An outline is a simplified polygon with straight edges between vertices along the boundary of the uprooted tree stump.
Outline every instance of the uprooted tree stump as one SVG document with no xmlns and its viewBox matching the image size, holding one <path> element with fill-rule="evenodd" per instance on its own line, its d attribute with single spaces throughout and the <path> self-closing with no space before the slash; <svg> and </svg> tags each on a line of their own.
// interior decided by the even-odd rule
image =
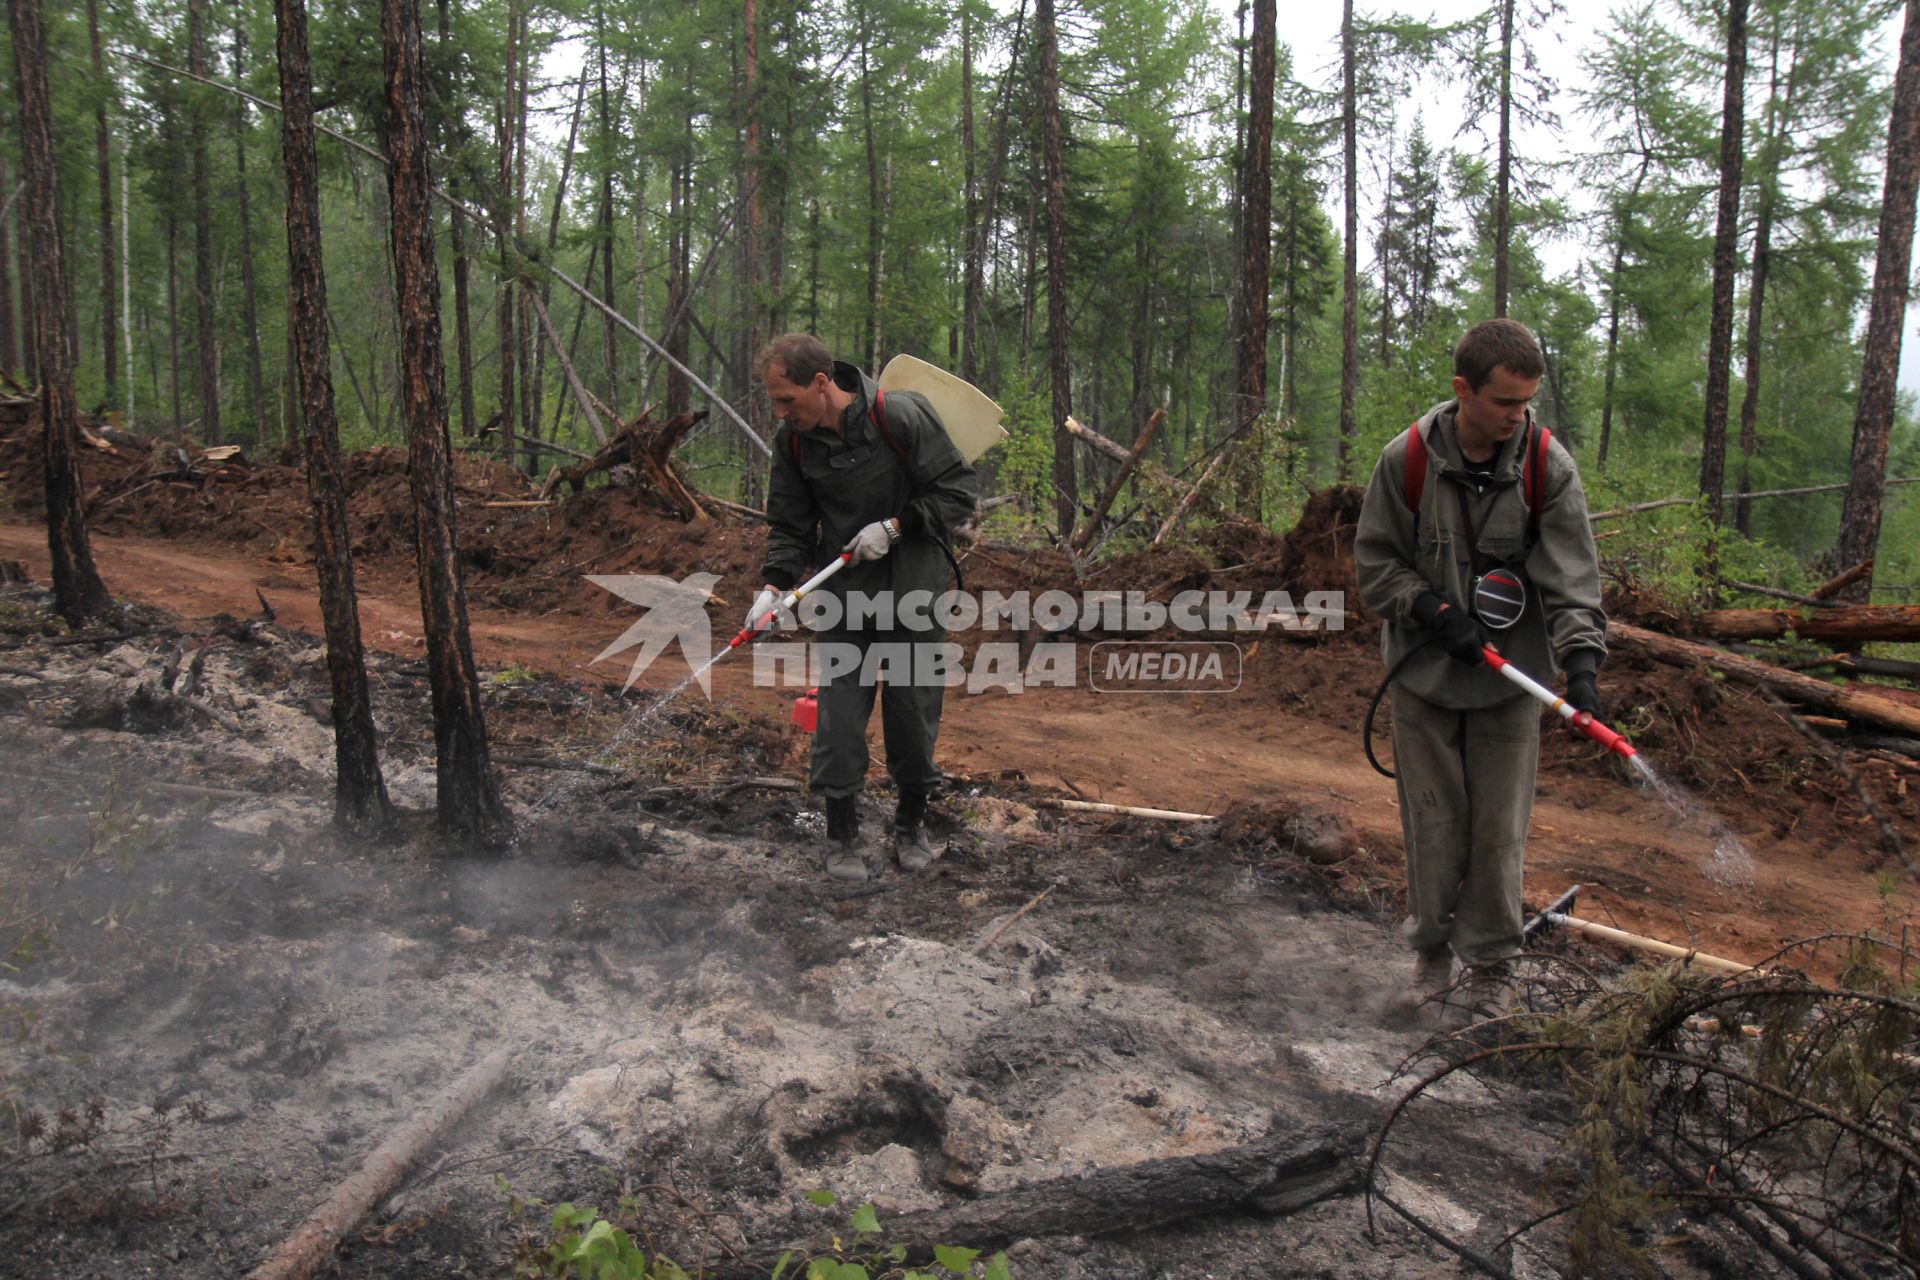
<svg viewBox="0 0 1920 1280">
<path fill-rule="evenodd" d="M 589 458 L 571 467 L 557 467 L 549 473 L 541 488 L 541 498 L 549 498 L 563 481 L 576 493 L 581 492 L 589 475 L 622 465 L 635 467 L 645 486 L 655 492 L 682 521 L 692 523 L 705 521 L 711 518 L 693 489 L 681 478 L 671 463 L 670 456 L 693 426 L 708 416 L 705 410 L 684 413 L 656 426 L 651 420 L 651 411 L 644 411 Z"/>
<path fill-rule="evenodd" d="M 906 1246 L 909 1260 L 930 1258 L 935 1244 L 960 1244 L 979 1249 L 1001 1248 L 1022 1239 L 1064 1235 L 1098 1235 L 1155 1228 L 1194 1216 L 1244 1208 L 1269 1215 L 1291 1214 L 1324 1200 L 1359 1191 L 1364 1174 L 1358 1159 L 1367 1129 L 1348 1124 L 1275 1135 L 1217 1152 L 1159 1159 L 1036 1182 L 950 1208 L 889 1217 L 882 1222 L 885 1244 Z M 841 1227 L 760 1257 L 735 1258 L 709 1265 L 704 1272 L 718 1280 L 745 1280 L 769 1275 L 784 1251 L 806 1258 L 832 1253 Z"/>
</svg>

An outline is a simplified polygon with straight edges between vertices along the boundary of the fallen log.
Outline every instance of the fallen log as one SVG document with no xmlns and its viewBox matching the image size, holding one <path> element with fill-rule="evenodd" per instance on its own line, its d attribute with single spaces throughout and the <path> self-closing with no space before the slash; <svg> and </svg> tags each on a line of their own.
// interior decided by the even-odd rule
<svg viewBox="0 0 1920 1280">
<path fill-rule="evenodd" d="M 882 1219 L 886 1244 L 906 1246 L 908 1263 L 929 1261 L 934 1245 L 959 1245 L 984 1250 L 1000 1249 L 1020 1240 L 1045 1236 L 1097 1235 L 1150 1230 L 1192 1217 L 1246 1207 L 1267 1215 L 1284 1215 L 1360 1189 L 1362 1177 L 1357 1158 L 1367 1132 L 1361 1125 L 1321 1127 L 1298 1135 L 1277 1135 L 1213 1153 L 1165 1158 L 1037 1182 L 952 1207 Z M 802 1259 L 831 1255 L 843 1228 L 824 1232 L 771 1253 L 710 1263 L 703 1273 L 718 1280 L 765 1280 L 785 1252 Z"/>
<path fill-rule="evenodd" d="M 459 1078 L 426 1109 L 395 1132 L 367 1158 L 358 1171 L 338 1185 L 281 1246 L 249 1274 L 249 1280 L 306 1280 L 329 1258 L 345 1234 L 394 1187 L 427 1146 L 443 1134 L 500 1081 L 518 1046 L 500 1047 Z"/>
<path fill-rule="evenodd" d="M 1764 687 L 1799 705 L 1898 730 L 1901 734 L 1920 737 L 1920 707 L 1868 692 L 1858 687 L 1842 687 L 1699 643 L 1681 639 L 1616 621 L 1609 625 L 1609 640 L 1619 648 L 1641 653 L 1657 661 L 1683 667 L 1709 667 L 1741 681 Z"/>
<path fill-rule="evenodd" d="M 1920 663 L 1910 661 L 1835 654 L 1815 659 L 1802 660 L 1786 664 L 1789 670 L 1803 671 L 1824 667 L 1833 669 L 1837 674 L 1852 676 L 1875 676 L 1920 683 Z"/>
<path fill-rule="evenodd" d="M 1725 609 L 1702 612 L 1694 623 L 1700 634 L 1723 640 L 1748 639 L 1776 639 L 1788 635 L 1845 647 L 1873 641 L 1920 641 L 1920 605 L 1857 605 L 1853 606 L 1826 606 L 1810 611 L 1787 609 Z"/>
<path fill-rule="evenodd" d="M 1064 424 L 1069 433 L 1104 455 L 1118 462 L 1125 463 L 1131 453 L 1127 448 L 1069 416 Z M 1151 483 L 1174 495 L 1182 490 L 1181 482 L 1160 465 L 1143 457 L 1136 466 L 1136 470 Z"/>
</svg>

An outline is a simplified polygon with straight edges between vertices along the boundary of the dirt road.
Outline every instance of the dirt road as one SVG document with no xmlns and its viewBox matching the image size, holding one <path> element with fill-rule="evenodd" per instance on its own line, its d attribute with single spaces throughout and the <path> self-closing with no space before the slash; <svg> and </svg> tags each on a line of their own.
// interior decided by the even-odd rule
<svg viewBox="0 0 1920 1280">
<path fill-rule="evenodd" d="M 963 773 L 1021 775 L 1038 790 L 1104 801 L 1216 813 L 1237 802 L 1293 799 L 1342 811 L 1377 854 L 1398 858 L 1399 828 L 1393 784 L 1370 770 L 1350 727 L 1332 724 L 1304 696 L 1282 703 L 1271 694 L 1288 664 L 1319 663 L 1328 669 L 1308 678 L 1362 687 L 1378 676 L 1366 654 L 1300 650 L 1275 641 L 1252 649 L 1242 691 L 1216 695 L 1099 695 L 1083 688 L 951 696 L 943 729 L 942 762 Z M 1843 842 L 1799 836 L 1800 823 L 1768 822 L 1761 811 L 1792 812 L 1796 797 L 1749 786 L 1751 811 L 1726 813 L 1752 856 L 1752 882 L 1728 885 L 1707 876 L 1712 841 L 1641 790 L 1630 788 L 1598 763 L 1544 772 L 1528 865 L 1527 902 L 1542 905 L 1571 883 L 1584 884 L 1580 914 L 1735 959 L 1759 961 L 1783 943 L 1831 931 L 1898 928 L 1919 921 L 1911 877 L 1888 875 L 1867 824 L 1850 818 L 1858 838 Z M 257 591 L 269 599 L 282 625 L 318 633 L 320 621 L 310 567 L 261 559 L 220 545 L 138 537 L 95 537 L 96 556 L 111 591 L 194 618 L 258 613 Z M 487 667 L 523 666 L 616 683 L 626 678 L 624 657 L 592 662 L 631 619 L 619 614 L 530 616 L 478 606 L 471 611 L 476 658 Z M 379 565 L 359 569 L 362 623 L 369 645 L 398 653 L 420 650 L 419 609 L 412 578 Z M 785 718 L 790 695 L 751 687 L 748 663 L 716 667 L 713 696 L 752 715 Z M 38 579 L 48 574 L 44 535 L 37 527 L 0 525 L 0 558 L 23 559 Z M 659 688 L 682 673 L 665 662 L 639 680 L 642 687 Z"/>
</svg>

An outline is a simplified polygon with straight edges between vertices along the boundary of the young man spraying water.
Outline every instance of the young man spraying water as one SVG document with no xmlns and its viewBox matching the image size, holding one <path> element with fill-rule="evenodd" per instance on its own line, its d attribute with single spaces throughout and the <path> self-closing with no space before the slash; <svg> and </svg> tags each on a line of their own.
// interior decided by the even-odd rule
<svg viewBox="0 0 1920 1280">
<path fill-rule="evenodd" d="M 1513 320 L 1495 319 L 1469 329 L 1454 351 L 1453 398 L 1436 406 L 1383 449 L 1364 499 L 1354 550 L 1359 587 L 1366 605 L 1384 620 L 1383 657 L 1393 674 L 1393 745 L 1407 862 L 1408 914 L 1402 930 L 1416 955 L 1415 984 L 1429 993 L 1449 984 L 1455 957 L 1495 986 L 1522 945 L 1522 869 L 1537 766 L 1540 711 L 1534 701 L 1487 665 L 1481 649 L 1489 643 L 1524 671 L 1565 671 L 1568 703 L 1603 720 L 1595 677 L 1605 653 L 1606 621 L 1583 488 L 1573 458 L 1535 422 L 1530 408 L 1546 369 L 1533 333 Z"/>
<path fill-rule="evenodd" d="M 860 661 L 858 669 L 830 677 L 822 684 L 810 772 L 810 788 L 824 799 L 827 821 L 826 873 L 837 880 L 864 881 L 870 873 L 858 839 L 858 803 L 868 764 L 867 729 L 876 697 L 875 670 L 925 672 L 917 653 L 940 646 L 944 633 L 926 612 L 896 607 L 909 592 L 941 593 L 951 568 L 951 535 L 975 510 L 974 473 L 925 398 L 903 391 L 882 397 L 875 383 L 808 334 L 786 334 L 759 353 L 757 368 L 782 427 L 774 435 L 767 507 L 769 530 L 762 586 L 745 624 L 753 629 L 808 569 L 843 551 L 852 558 L 847 568 L 818 590 L 839 597 L 841 623 L 818 639 L 869 660 L 884 645 L 895 662 Z M 945 686 L 937 681 L 894 678 L 879 696 L 888 769 L 900 796 L 891 829 L 893 854 L 904 871 L 922 870 L 938 856 L 923 829 L 928 800 L 941 779 L 934 758 Z"/>
</svg>

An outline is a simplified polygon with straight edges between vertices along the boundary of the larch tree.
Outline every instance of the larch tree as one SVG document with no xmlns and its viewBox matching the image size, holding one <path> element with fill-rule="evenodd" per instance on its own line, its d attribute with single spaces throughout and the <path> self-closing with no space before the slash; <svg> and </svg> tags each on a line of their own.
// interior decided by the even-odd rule
<svg viewBox="0 0 1920 1280">
<path fill-rule="evenodd" d="M 1256 425 L 1265 412 L 1272 239 L 1272 154 L 1276 49 L 1276 0 L 1253 0 L 1254 17 L 1249 76 L 1246 139 L 1241 179 L 1242 213 L 1240 337 L 1236 352 L 1232 423 L 1239 514 L 1259 522 L 1262 517 L 1265 459 Z"/>
<path fill-rule="evenodd" d="M 87 14 L 93 83 L 95 128 L 95 158 L 98 199 L 100 290 L 100 328 L 106 403 L 112 407 L 120 404 L 116 294 L 115 240 L 111 172 L 111 134 L 109 122 L 111 87 L 105 72 L 99 16 L 99 0 L 87 0 Z"/>
<path fill-rule="evenodd" d="M 1042 160 L 1047 252 L 1048 359 L 1054 446 L 1052 469 L 1058 535 L 1063 541 L 1073 532 L 1079 504 L 1072 438 L 1065 425 L 1072 412 L 1066 282 L 1064 157 L 1060 98 L 1059 39 L 1053 0 L 1036 0 L 1035 8 L 1042 138 Z"/>
<path fill-rule="evenodd" d="M 403 405 L 409 440 L 409 474 L 436 746 L 437 815 L 440 828 L 451 835 L 496 842 L 511 827 L 491 767 L 478 678 L 472 652 L 455 522 L 455 498 L 439 314 L 440 295 L 428 161 L 418 0 L 382 0 L 380 15 L 386 74 L 385 120 L 391 236 L 400 320 Z"/>
<path fill-rule="evenodd" d="M 44 484 L 55 610 L 75 627 L 111 614 L 112 601 L 94 565 L 86 526 L 77 456 L 78 419 L 64 249 L 59 222 L 58 159 L 47 76 L 48 62 L 41 0 L 9 0 L 15 86 L 19 108 L 19 135 L 24 176 L 24 223 L 32 270 L 27 282 L 33 299 L 33 328 L 29 338 L 41 378 L 39 409 L 42 423 Z"/>
<path fill-rule="evenodd" d="M 220 366 L 217 333 L 210 156 L 207 138 L 207 95 L 197 86 L 187 89 L 193 213 L 195 327 L 200 408 L 200 435 L 210 444 L 219 445 L 224 439 L 220 398 Z M 209 74 L 207 0 L 188 0 L 188 71 L 202 78 Z"/>
<path fill-rule="evenodd" d="M 315 558 L 331 690 L 336 769 L 334 822 L 343 829 L 368 836 L 385 833 L 394 816 L 381 773 L 357 609 L 346 476 L 343 471 L 333 394 L 315 140 L 305 0 L 275 0 L 289 271 L 290 331 L 299 393 L 306 469 L 313 520 Z"/>
<path fill-rule="evenodd" d="M 1707 501 L 1710 523 L 1717 528 L 1721 521 L 1731 377 L 1735 282 L 1738 269 L 1739 211 L 1744 143 L 1744 98 L 1746 73 L 1748 0 L 1729 0 L 1725 27 L 1726 48 L 1717 209 L 1713 256 L 1713 284 L 1707 366 L 1705 416 L 1701 447 L 1700 490 Z M 1716 589 L 1710 575 L 1706 585 L 1710 595 Z M 1709 547 L 1709 567 L 1717 559 Z"/>
<path fill-rule="evenodd" d="M 1835 561 L 1843 569 L 1877 556 L 1888 447 L 1893 423 L 1898 371 L 1910 287 L 1911 253 L 1916 210 L 1916 189 L 1920 187 L 1920 0 L 1907 0 L 1889 124 L 1880 226 L 1862 372 Z M 1871 573 L 1841 593 L 1846 599 L 1863 602 L 1870 598 Z"/>
</svg>

